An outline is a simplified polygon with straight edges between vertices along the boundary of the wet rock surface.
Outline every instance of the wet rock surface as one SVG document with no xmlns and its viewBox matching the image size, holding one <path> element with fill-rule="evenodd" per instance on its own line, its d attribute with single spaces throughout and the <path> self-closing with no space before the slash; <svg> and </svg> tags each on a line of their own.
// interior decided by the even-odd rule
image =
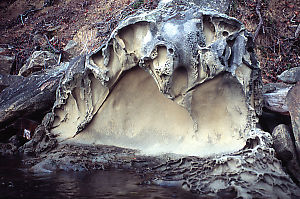
<svg viewBox="0 0 300 199">
<path fill-rule="evenodd" d="M 99 198 L 103 199 L 120 198 L 126 199 L 139 198 L 158 198 L 162 199 L 181 198 L 197 199 L 206 197 L 200 197 L 199 195 L 191 193 L 176 187 L 167 187 L 157 186 L 144 182 L 144 177 L 143 173 L 139 173 L 122 169 L 100 170 L 93 170 L 78 172 L 64 171 L 45 173 L 36 173 L 26 172 L 21 160 L 16 158 L 4 158 L 0 157 L 0 182 L 1 198 L 41 198 L 45 199 L 64 198 L 68 198 L 71 196 L 74 198 Z"/>
<path fill-rule="evenodd" d="M 177 186 L 206 197 L 219 198 L 275 198 L 296 198 L 300 196 L 300 190 L 287 174 L 282 169 L 281 163 L 275 156 L 275 152 L 272 146 L 272 139 L 269 134 L 258 129 L 251 131 L 251 136 L 242 150 L 233 153 L 207 157 L 185 156 L 173 154 L 165 154 L 157 156 L 149 156 L 141 154 L 140 151 L 111 146 L 97 145 L 70 144 L 70 143 L 59 144 L 57 148 L 46 154 L 42 155 L 38 158 L 28 159 L 24 162 L 29 166 L 34 166 L 30 170 L 34 172 L 46 172 L 62 170 L 73 171 L 83 171 L 93 169 L 108 170 L 113 168 L 134 170 L 144 175 L 145 182 L 149 182 L 163 186 Z"/>
</svg>

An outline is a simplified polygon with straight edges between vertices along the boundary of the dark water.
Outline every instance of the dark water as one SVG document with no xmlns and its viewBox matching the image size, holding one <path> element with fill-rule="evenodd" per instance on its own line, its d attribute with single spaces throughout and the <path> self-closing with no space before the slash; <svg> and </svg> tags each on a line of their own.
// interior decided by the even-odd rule
<svg viewBox="0 0 300 199">
<path fill-rule="evenodd" d="M 5 159 L 0 157 L 0 198 L 26 198 L 34 199 L 67 198 L 101 198 L 105 199 L 120 198 L 128 198 L 132 199 L 139 198 L 151 198 L 155 199 L 170 198 L 197 198 L 196 196 L 179 188 L 171 187 L 163 187 L 152 185 L 142 185 L 139 183 L 143 180 L 138 175 L 132 172 L 124 171 L 102 171 L 80 172 L 61 172 L 38 174 L 33 174 L 25 171 L 24 169 L 20 168 L 20 160 L 14 159 Z"/>
</svg>

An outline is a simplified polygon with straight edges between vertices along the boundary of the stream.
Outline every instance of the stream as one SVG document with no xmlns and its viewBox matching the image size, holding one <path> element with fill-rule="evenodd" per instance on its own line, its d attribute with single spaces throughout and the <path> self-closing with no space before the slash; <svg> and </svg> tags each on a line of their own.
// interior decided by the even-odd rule
<svg viewBox="0 0 300 199">
<path fill-rule="evenodd" d="M 175 187 L 164 187 L 152 185 L 141 185 L 142 178 L 133 172 L 117 170 L 109 171 L 99 171 L 71 172 L 61 171 L 49 173 L 42 173 L 36 174 L 26 171 L 22 166 L 22 160 L 14 158 L 6 158 L 0 157 L 0 198 L 6 199 L 11 198 L 45 199 L 74 198 L 104 198 L 102 199 L 125 198 L 131 199 L 140 198 L 162 199 L 173 198 L 189 198 L 193 199 L 199 198 L 198 196 Z"/>
</svg>

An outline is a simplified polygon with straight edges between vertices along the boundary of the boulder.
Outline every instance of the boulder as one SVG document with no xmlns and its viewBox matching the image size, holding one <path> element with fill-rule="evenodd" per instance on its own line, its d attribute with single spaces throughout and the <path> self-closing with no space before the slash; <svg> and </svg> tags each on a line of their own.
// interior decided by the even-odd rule
<svg viewBox="0 0 300 199">
<path fill-rule="evenodd" d="M 296 157 L 293 140 L 292 139 L 290 135 L 291 132 L 287 125 L 282 124 L 275 127 L 272 133 L 273 141 L 274 139 L 273 144 L 274 148 L 279 158 L 280 159 L 285 162 L 287 162 L 291 160 L 296 158 Z"/>
<path fill-rule="evenodd" d="M 12 67 L 15 60 L 15 55 L 14 55 L 11 50 L 13 48 L 9 46 L 7 48 L 3 47 L 0 47 L 0 74 L 10 74 L 11 70 Z"/>
<path fill-rule="evenodd" d="M 292 87 L 292 85 L 290 85 L 282 83 L 268 83 L 270 84 L 265 84 L 263 87 L 263 91 L 264 107 L 272 111 L 287 115 L 289 110 L 288 109 L 286 102 L 286 97 L 289 91 Z"/>
<path fill-rule="evenodd" d="M 9 83 L 10 85 L 3 90 L 0 94 L 0 129 L 1 129 L 8 125 L 13 120 L 23 116 L 27 116 L 34 113 L 43 111 L 48 110 L 52 107 L 55 100 L 55 95 L 58 84 L 66 69 L 69 64 L 62 64 L 61 66 L 51 70 L 48 70 L 43 73 L 37 73 L 25 78 L 16 78 L 18 81 L 14 83 Z M 15 79 L 14 75 L 9 79 Z"/>
<path fill-rule="evenodd" d="M 292 125 L 293 129 L 293 133 L 295 140 L 296 149 L 299 160 L 300 163 L 300 82 L 299 82 L 288 92 L 287 99 L 287 104 L 291 118 Z"/>
<path fill-rule="evenodd" d="M 296 82 L 300 81 L 300 67 L 295 67 L 285 71 L 279 75 L 278 74 L 278 79 L 284 82 L 284 83 L 293 84 L 298 83 Z"/>
<path fill-rule="evenodd" d="M 26 76 L 30 75 L 31 73 L 43 70 L 48 69 L 58 64 L 59 56 L 54 54 L 47 51 L 35 51 L 27 60 L 25 65 L 20 69 L 19 74 L 19 75 Z"/>
<path fill-rule="evenodd" d="M 79 55 L 80 55 L 80 54 L 82 50 L 81 46 L 74 40 L 70 40 L 64 48 L 63 50 L 64 54 L 63 53 L 64 60 L 69 60 Z"/>
<path fill-rule="evenodd" d="M 23 81 L 24 77 L 22 76 L 14 75 L 4 74 L 0 74 L 0 92 L 5 88 L 10 86 L 11 85 L 16 84 L 21 81 Z"/>
<path fill-rule="evenodd" d="M 280 159 L 286 167 L 289 173 L 293 176 L 295 180 L 299 183 L 300 177 L 300 172 L 299 174 L 300 167 L 297 156 L 296 151 L 294 140 L 294 137 L 291 130 L 287 125 L 281 124 L 277 126 L 273 130 L 272 134 L 273 142 L 273 146 L 277 155 L 278 159 Z"/>
<path fill-rule="evenodd" d="M 64 51 L 70 54 L 75 54 L 74 49 L 78 44 L 76 41 L 72 40 L 70 40 L 64 48 L 63 51 Z"/>
</svg>

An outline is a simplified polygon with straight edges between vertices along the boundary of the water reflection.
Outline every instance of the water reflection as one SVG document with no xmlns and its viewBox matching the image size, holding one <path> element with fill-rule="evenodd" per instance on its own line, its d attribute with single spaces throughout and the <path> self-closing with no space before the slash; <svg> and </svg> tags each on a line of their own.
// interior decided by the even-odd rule
<svg viewBox="0 0 300 199">
<path fill-rule="evenodd" d="M 69 198 L 101 198 L 105 199 L 122 198 L 128 198 L 132 199 L 141 198 L 151 198 L 155 199 L 174 198 L 197 198 L 196 196 L 190 193 L 174 187 L 162 187 L 151 185 L 140 185 L 142 179 L 134 173 L 126 171 L 102 171 L 80 172 L 61 172 L 41 174 L 32 174 L 24 171 L 20 166 L 20 160 L 14 159 L 0 158 L 0 198 L 28 198 L 32 199 Z"/>
</svg>

